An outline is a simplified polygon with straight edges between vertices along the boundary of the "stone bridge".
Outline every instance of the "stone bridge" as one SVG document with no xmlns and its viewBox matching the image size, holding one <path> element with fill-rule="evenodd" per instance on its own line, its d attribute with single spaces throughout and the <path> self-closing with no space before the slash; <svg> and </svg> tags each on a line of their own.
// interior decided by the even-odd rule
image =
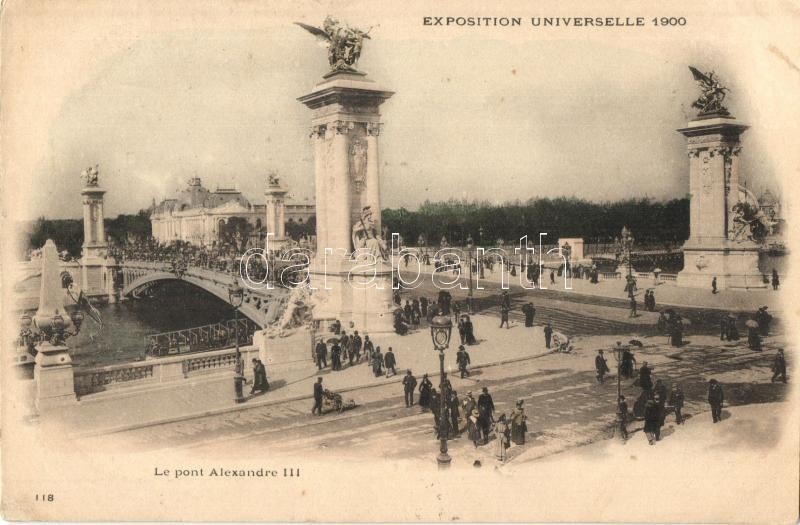
<svg viewBox="0 0 800 525">
<path fill-rule="evenodd" d="M 264 288 L 256 289 L 246 286 L 244 281 L 238 274 L 190 266 L 183 273 L 173 272 L 171 264 L 162 262 L 133 261 L 129 260 L 117 266 L 122 278 L 120 298 L 138 298 L 140 294 L 161 282 L 168 281 L 183 281 L 207 292 L 226 302 L 229 301 L 228 288 L 236 280 L 245 291 L 243 305 L 239 308 L 240 313 L 262 327 L 278 319 L 281 314 L 281 299 L 288 296 L 289 291 L 276 283 L 273 289 Z"/>
</svg>

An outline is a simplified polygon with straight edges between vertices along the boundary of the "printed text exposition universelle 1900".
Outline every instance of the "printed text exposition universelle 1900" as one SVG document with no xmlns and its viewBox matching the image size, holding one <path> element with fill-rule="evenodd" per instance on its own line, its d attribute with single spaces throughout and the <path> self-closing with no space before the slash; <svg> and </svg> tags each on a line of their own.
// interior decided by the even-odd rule
<svg viewBox="0 0 800 525">
<path fill-rule="evenodd" d="M 683 26 L 687 24 L 686 17 L 617 17 L 613 16 L 601 17 L 500 17 L 427 16 L 422 18 L 422 26 L 491 27 L 521 27 L 527 25 L 534 27 L 560 27 L 564 28 L 581 27 L 589 28 L 600 27 L 644 27 L 649 25 L 656 26 Z"/>
</svg>

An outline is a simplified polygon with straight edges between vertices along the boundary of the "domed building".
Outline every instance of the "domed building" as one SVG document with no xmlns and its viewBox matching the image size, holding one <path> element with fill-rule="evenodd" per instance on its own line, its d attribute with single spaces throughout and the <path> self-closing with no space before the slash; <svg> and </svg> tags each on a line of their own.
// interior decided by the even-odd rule
<svg viewBox="0 0 800 525">
<path fill-rule="evenodd" d="M 211 191 L 203 186 L 200 177 L 194 177 L 189 180 L 185 189 L 181 190 L 175 198 L 166 198 L 153 207 L 150 216 L 153 237 L 160 242 L 185 241 L 198 246 L 213 247 L 220 239 L 220 233 L 231 218 L 240 218 L 246 220 L 252 227 L 252 237 L 256 240 L 264 239 L 270 230 L 278 241 L 284 238 L 285 227 L 287 223 L 305 224 L 315 216 L 315 208 L 313 203 L 285 203 L 283 197 L 286 193 L 277 183 L 277 178 L 271 176 L 267 191 L 269 204 L 253 204 L 238 190 L 231 188 L 221 188 Z M 280 220 L 284 219 L 282 225 L 266 223 Z"/>
</svg>

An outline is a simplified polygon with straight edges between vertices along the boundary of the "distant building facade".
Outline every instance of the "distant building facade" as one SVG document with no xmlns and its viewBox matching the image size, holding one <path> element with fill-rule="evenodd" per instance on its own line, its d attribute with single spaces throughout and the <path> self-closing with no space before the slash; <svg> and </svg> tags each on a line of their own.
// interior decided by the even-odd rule
<svg viewBox="0 0 800 525">
<path fill-rule="evenodd" d="M 152 207 L 150 217 L 153 237 L 160 242 L 185 241 L 194 245 L 211 247 L 219 242 L 221 229 L 232 218 L 242 218 L 252 225 L 255 237 L 264 238 L 269 229 L 267 222 L 267 204 L 252 204 L 240 191 L 223 187 L 213 191 L 203 187 L 200 177 L 189 178 L 186 188 L 180 191 L 177 197 L 165 199 Z M 281 203 L 285 223 L 305 224 L 315 216 L 315 207 L 313 203 Z M 275 217 L 274 211 L 270 209 L 271 217 Z M 280 229 L 273 226 L 274 230 Z"/>
</svg>

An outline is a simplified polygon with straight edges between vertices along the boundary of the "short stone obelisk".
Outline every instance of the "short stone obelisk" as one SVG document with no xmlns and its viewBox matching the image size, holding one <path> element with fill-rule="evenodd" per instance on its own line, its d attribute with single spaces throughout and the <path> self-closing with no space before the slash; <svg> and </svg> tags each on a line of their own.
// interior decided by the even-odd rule
<svg viewBox="0 0 800 525">
<path fill-rule="evenodd" d="M 724 88 L 720 88 L 713 73 L 706 76 L 691 68 L 698 81 L 702 80 L 705 94 L 695 103 L 695 107 L 708 107 L 685 127 L 677 130 L 687 138 L 690 178 L 690 236 L 684 245 L 684 269 L 677 275 L 678 286 L 710 288 L 715 277 L 718 289 L 766 288 L 758 267 L 759 254 L 758 245 L 747 237 L 750 230 L 737 223 L 737 209 L 747 201 L 747 191 L 740 185 L 739 156 L 741 151 L 740 136 L 749 127 L 740 123 L 720 104 L 724 94 Z"/>
<path fill-rule="evenodd" d="M 60 342 L 54 344 L 46 340 L 37 345 L 37 354 L 35 358 L 34 377 L 36 388 L 35 402 L 37 409 L 44 410 L 65 405 L 76 401 L 72 363 L 67 346 Z M 39 307 L 33 318 L 35 327 L 44 333 L 48 332 L 57 321 L 63 323 L 63 329 L 68 330 L 72 327 L 72 322 L 64 307 L 63 300 L 64 296 L 61 282 L 58 253 L 53 240 L 47 240 L 42 250 L 42 269 Z"/>
</svg>

